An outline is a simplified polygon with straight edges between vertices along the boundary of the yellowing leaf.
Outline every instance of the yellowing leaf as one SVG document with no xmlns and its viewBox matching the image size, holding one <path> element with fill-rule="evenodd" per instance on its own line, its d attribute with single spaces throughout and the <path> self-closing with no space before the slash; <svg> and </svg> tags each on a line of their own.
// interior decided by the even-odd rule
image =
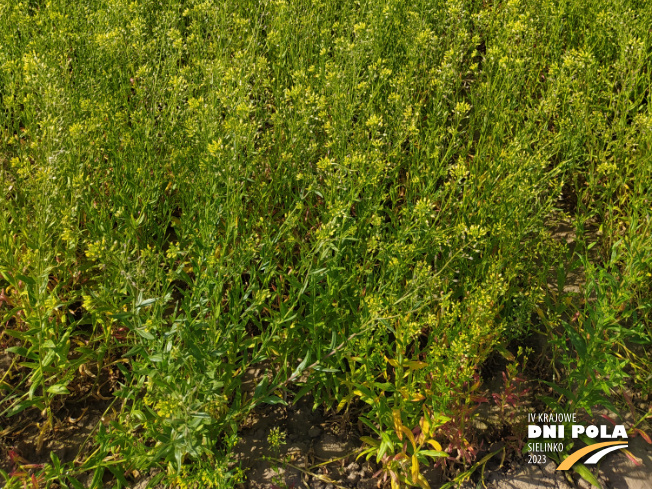
<svg viewBox="0 0 652 489">
<path fill-rule="evenodd" d="M 419 464 L 416 455 L 413 455 L 412 458 L 411 472 L 412 478 L 412 480 L 415 484 L 418 480 L 419 472 Z"/>
<path fill-rule="evenodd" d="M 438 451 L 443 451 L 441 446 L 437 441 L 433 439 L 429 439 L 428 441 L 427 439 L 427 443 L 431 445 L 433 448 L 434 449 Z"/>
<path fill-rule="evenodd" d="M 407 435 L 407 436 L 416 451 L 416 444 L 415 439 L 413 434 L 409 429 L 404 426 L 401 426 L 401 431 Z"/>
<path fill-rule="evenodd" d="M 380 447 L 380 443 L 379 441 L 369 437 L 363 436 L 364 437 L 360 437 L 360 441 L 361 441 L 371 446 L 378 448 Z"/>
<path fill-rule="evenodd" d="M 428 363 L 421 361 L 410 361 L 406 363 L 408 367 L 413 370 L 417 370 L 422 369 L 428 366 Z"/>
<path fill-rule="evenodd" d="M 394 359 L 391 359 L 385 356 L 385 360 L 392 366 L 396 368 L 397 366 L 398 368 L 400 364 Z"/>
<path fill-rule="evenodd" d="M 431 489 L 428 482 L 422 474 L 419 474 L 418 478 L 416 482 L 422 489 Z"/>
<path fill-rule="evenodd" d="M 394 427 L 399 440 L 403 441 L 401 428 L 403 428 L 400 411 L 401 410 L 395 409 L 392 412 Z"/>
<path fill-rule="evenodd" d="M 429 420 L 427 416 L 422 416 L 420 420 L 419 421 L 419 425 L 421 428 L 421 433 L 423 433 L 423 436 L 427 438 L 430 436 L 430 430 L 432 429 L 432 425 L 430 423 L 430 418 Z"/>
<path fill-rule="evenodd" d="M 343 398 L 339 403 L 336 409 L 336 412 L 339 412 L 350 400 L 346 398 Z"/>
<path fill-rule="evenodd" d="M 425 416 L 424 416 L 420 419 L 419 423 L 421 430 L 425 437 L 429 437 L 431 430 L 431 425 L 429 419 Z"/>
<path fill-rule="evenodd" d="M 637 457 L 631 452 L 628 450 L 623 448 L 621 450 L 636 466 L 640 466 L 643 465 L 643 461 L 641 458 Z"/>
</svg>

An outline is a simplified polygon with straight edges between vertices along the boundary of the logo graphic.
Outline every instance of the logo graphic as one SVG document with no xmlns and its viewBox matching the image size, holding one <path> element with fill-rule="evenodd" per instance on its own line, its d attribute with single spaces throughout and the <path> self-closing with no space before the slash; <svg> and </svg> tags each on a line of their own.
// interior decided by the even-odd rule
<svg viewBox="0 0 652 489">
<path fill-rule="evenodd" d="M 614 441 L 610 442 L 604 442 L 591 445 L 588 446 L 576 451 L 563 461 L 556 470 L 569 470 L 579 459 L 588 454 L 597 451 L 596 453 L 584 462 L 584 464 L 595 464 L 604 456 L 613 451 L 623 448 L 627 448 L 629 446 L 621 441 Z"/>
<path fill-rule="evenodd" d="M 570 427 L 570 440 L 581 438 L 589 445 L 570 454 L 555 470 L 567 471 L 584 456 L 592 454 L 583 464 L 595 464 L 609 453 L 628 447 L 627 434 L 624 426 L 615 424 L 611 430 L 605 425 L 598 426 L 594 425 L 585 426 L 577 423 L 576 415 L 572 413 L 528 413 L 528 439 L 527 450 L 529 454 L 528 463 L 541 464 L 547 463 L 547 453 L 557 453 L 557 460 L 573 446 L 566 445 L 566 428 Z M 608 438 L 614 441 L 600 441 Z M 594 440 L 598 443 L 593 443 L 589 440 Z M 542 423 L 541 425 L 533 423 Z"/>
</svg>

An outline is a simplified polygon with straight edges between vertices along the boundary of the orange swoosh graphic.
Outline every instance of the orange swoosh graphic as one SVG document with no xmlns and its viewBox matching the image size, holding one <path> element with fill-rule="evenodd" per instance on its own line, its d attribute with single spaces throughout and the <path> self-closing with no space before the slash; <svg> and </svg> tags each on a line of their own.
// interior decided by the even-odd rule
<svg viewBox="0 0 652 489">
<path fill-rule="evenodd" d="M 611 442 L 604 442 L 590 445 L 581 449 L 577 451 L 572 454 L 561 463 L 556 470 L 567 470 L 571 468 L 577 461 L 585 455 L 600 449 L 601 448 L 619 444 L 623 444 L 623 441 L 613 441 Z"/>
</svg>

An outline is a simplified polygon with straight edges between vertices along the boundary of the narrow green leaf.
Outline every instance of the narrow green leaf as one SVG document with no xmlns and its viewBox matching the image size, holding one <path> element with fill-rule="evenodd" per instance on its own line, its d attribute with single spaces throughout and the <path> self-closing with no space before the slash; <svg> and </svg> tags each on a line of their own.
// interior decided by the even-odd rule
<svg viewBox="0 0 652 489">
<path fill-rule="evenodd" d="M 56 384 L 49 387 L 48 386 L 47 392 L 52 394 L 59 395 L 70 394 L 70 392 L 67 387 L 63 384 Z"/>
<path fill-rule="evenodd" d="M 602 487 L 599 482 L 596 478 L 589 470 L 585 465 L 580 463 L 576 463 L 572 467 L 574 471 L 578 473 L 582 478 L 591 484 L 595 487 L 602 489 Z"/>
</svg>

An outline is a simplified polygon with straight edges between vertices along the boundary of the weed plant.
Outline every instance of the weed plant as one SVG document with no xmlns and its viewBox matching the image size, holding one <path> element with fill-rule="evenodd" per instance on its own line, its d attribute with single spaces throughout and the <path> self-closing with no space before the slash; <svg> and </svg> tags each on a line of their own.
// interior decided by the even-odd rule
<svg viewBox="0 0 652 489">
<path fill-rule="evenodd" d="M 37 474 L 66 488 L 107 483 L 129 488 L 139 472 L 159 474 L 150 482 L 189 487 L 229 487 L 242 477 L 228 462 L 241 422 L 260 403 L 285 403 L 311 393 L 317 406 L 340 410 L 355 402 L 367 403 L 360 420 L 368 427 L 368 449 L 378 462 L 403 452 L 388 468 L 392 484 L 426 485 L 419 467 L 447 455 L 454 466 L 467 469 L 475 453 L 467 450 L 464 409 L 477 393 L 479 368 L 488 357 L 539 329 L 551 339 L 556 408 L 589 410 L 626 386 L 650 396 L 652 114 L 649 104 L 652 67 L 652 5 L 647 1 L 461 0 L 306 1 L 302 0 L 25 1 L 7 0 L 0 5 L 0 274 L 3 359 L 8 361 L 1 382 L 3 427 L 27 413 L 37 422 L 39 449 L 55 434 L 65 406 L 108 397 L 111 403 L 92 435 L 93 448 L 65 464 L 54 456 Z M 584 295 L 563 292 L 568 256 L 585 269 Z M 572 252 L 552 237 L 550 219 L 567 219 L 575 228 L 577 244 Z M 254 389 L 244 389 L 245 374 L 253 367 L 264 369 Z M 450 449 L 443 426 L 456 419 L 457 444 Z M 556 294 L 546 285 L 552 268 L 560 270 Z M 1 472 L 9 488 L 22 484 L 21 477 Z M 590 227 L 599 227 L 599 241 L 591 240 Z"/>
</svg>

